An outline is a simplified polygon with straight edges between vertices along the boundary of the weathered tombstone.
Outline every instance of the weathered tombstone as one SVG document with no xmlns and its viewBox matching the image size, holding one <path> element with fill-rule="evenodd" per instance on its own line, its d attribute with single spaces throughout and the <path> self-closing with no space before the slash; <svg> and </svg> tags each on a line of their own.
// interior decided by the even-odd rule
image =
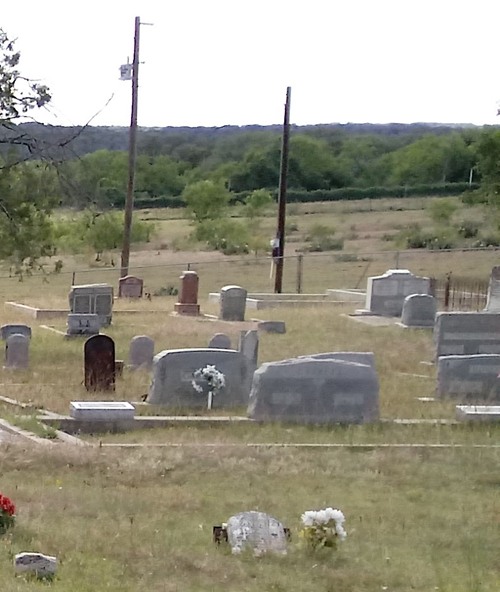
<svg viewBox="0 0 500 592">
<path fill-rule="evenodd" d="M 256 557 L 269 552 L 285 555 L 287 552 L 287 538 L 285 530 L 283 526 L 279 521 L 265 513 L 254 511 L 246 511 L 230 517 L 227 522 L 227 537 L 233 554 L 238 554 L 247 549 L 251 549 Z"/>
<path fill-rule="evenodd" d="M 208 344 L 208 348 L 225 349 L 231 349 L 231 342 L 230 337 L 223 333 L 217 333 L 213 335 Z"/>
<path fill-rule="evenodd" d="M 229 285 L 222 288 L 220 292 L 220 311 L 219 318 L 226 321 L 244 321 L 246 305 L 247 290 L 239 286 Z"/>
<path fill-rule="evenodd" d="M 99 334 L 100 328 L 100 322 L 98 314 L 76 314 L 70 313 L 67 318 L 67 326 L 66 335 L 67 337 L 78 336 L 89 336 Z"/>
<path fill-rule="evenodd" d="M 69 296 L 70 313 L 75 314 L 97 314 L 99 317 L 100 327 L 107 326 L 112 322 L 113 288 L 107 284 L 90 284 L 88 285 L 72 286 Z"/>
<path fill-rule="evenodd" d="M 124 298 L 141 298 L 143 294 L 143 279 L 134 276 L 128 275 L 119 279 L 119 283 L 118 296 Z"/>
<path fill-rule="evenodd" d="M 41 578 L 55 575 L 57 568 L 57 557 L 33 552 L 25 552 L 14 555 L 14 568 L 16 573 L 26 573 L 35 575 L 37 577 Z"/>
<path fill-rule="evenodd" d="M 23 324 L 7 324 L 0 327 L 0 335 L 1 339 L 5 341 L 10 335 L 15 334 L 19 334 L 24 335 L 30 339 L 32 335 L 32 331 L 30 326 Z"/>
<path fill-rule="evenodd" d="M 248 409 L 248 417 L 260 421 L 282 421 L 309 424 L 362 423 L 379 420 L 379 388 L 377 374 L 372 366 L 334 358 L 308 358 L 304 357 L 262 364 L 254 374 Z"/>
<path fill-rule="evenodd" d="M 184 271 L 180 277 L 181 281 L 181 288 L 178 302 L 174 306 L 174 310 L 179 314 L 196 316 L 200 314 L 200 307 L 198 303 L 198 293 L 199 279 L 198 274 L 194 271 Z"/>
<path fill-rule="evenodd" d="M 150 368 L 153 362 L 154 350 L 154 340 L 148 336 L 144 335 L 140 335 L 132 338 L 129 348 L 129 366 L 131 369 L 144 368 Z"/>
<path fill-rule="evenodd" d="M 413 275 L 409 270 L 395 269 L 397 270 L 388 270 L 385 274 L 368 278 L 366 298 L 365 311 L 374 314 L 389 316 L 401 316 L 404 301 L 406 297 L 412 294 L 429 294 L 430 290 L 430 279 L 426 277 L 421 277 Z"/>
<path fill-rule="evenodd" d="M 440 356 L 437 360 L 437 384 L 436 393 L 439 398 L 449 397 L 465 402 L 484 401 L 500 402 L 500 354 L 483 354 L 481 355 L 458 355 Z"/>
<path fill-rule="evenodd" d="M 284 321 L 259 321 L 257 325 L 257 329 L 264 332 L 282 334 L 286 333 L 286 326 Z"/>
<path fill-rule="evenodd" d="M 484 312 L 496 313 L 500 312 L 500 266 L 495 266 L 492 270 L 490 278 L 486 306 Z"/>
<path fill-rule="evenodd" d="M 477 312 L 437 312 L 434 328 L 434 340 L 436 347 L 436 359 L 441 356 L 454 355 L 500 354 L 500 314 Z"/>
<path fill-rule="evenodd" d="M 257 367 L 258 361 L 259 336 L 257 330 L 249 330 L 247 331 L 241 331 L 240 335 L 239 350 L 245 358 L 249 361 L 251 365 Z"/>
<path fill-rule="evenodd" d="M 24 369 L 28 368 L 29 362 L 29 338 L 21 334 L 13 334 L 8 337 L 6 341 L 5 356 L 5 368 L 14 369 Z"/>
<path fill-rule="evenodd" d="M 434 328 L 435 317 L 437 310 L 437 305 L 436 298 L 427 294 L 414 294 L 406 297 L 404 301 L 401 319 L 401 324 L 408 327 L 423 328 Z"/>
<path fill-rule="evenodd" d="M 248 405 L 248 394 L 247 363 L 239 351 L 218 349 L 201 348 L 199 349 L 188 349 L 166 350 L 159 353 L 153 358 L 152 380 L 147 399 L 147 403 L 172 407 L 188 407 L 207 408 L 207 399 L 206 394 L 197 392 L 192 383 L 194 372 L 209 365 L 215 366 L 217 370 L 224 374 L 225 380 L 225 387 L 213 399 L 212 408 L 219 408 Z"/>
<path fill-rule="evenodd" d="M 89 338 L 85 343 L 84 348 L 85 382 L 85 386 L 88 391 L 103 390 L 115 390 L 115 345 L 113 339 L 105 335 L 97 335 Z"/>
</svg>

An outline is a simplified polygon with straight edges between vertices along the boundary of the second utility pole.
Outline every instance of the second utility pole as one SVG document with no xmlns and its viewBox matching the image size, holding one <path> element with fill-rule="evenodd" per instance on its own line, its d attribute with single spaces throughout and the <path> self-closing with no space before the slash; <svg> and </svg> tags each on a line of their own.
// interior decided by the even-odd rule
<svg viewBox="0 0 500 592">
<path fill-rule="evenodd" d="M 286 202 L 287 179 L 288 171 L 288 163 L 289 141 L 291 87 L 287 87 L 286 101 L 285 106 L 282 143 L 279 186 L 278 197 L 278 220 L 276 237 L 278 241 L 278 249 L 276 265 L 275 286 L 274 293 L 282 293 L 282 283 L 284 260 L 285 232 Z"/>
</svg>

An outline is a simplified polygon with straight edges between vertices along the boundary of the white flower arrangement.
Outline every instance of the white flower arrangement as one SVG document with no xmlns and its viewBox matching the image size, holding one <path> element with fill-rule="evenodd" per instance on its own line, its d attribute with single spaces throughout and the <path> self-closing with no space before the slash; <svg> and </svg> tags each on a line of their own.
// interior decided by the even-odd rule
<svg viewBox="0 0 500 592">
<path fill-rule="evenodd" d="M 207 365 L 206 367 L 198 369 L 193 373 L 193 377 L 191 383 L 193 388 L 199 393 L 203 393 L 206 389 L 200 384 L 199 380 L 204 380 L 208 385 L 208 397 L 207 408 L 210 409 L 212 408 L 213 397 L 219 393 L 225 386 L 225 375 L 217 369 L 214 365 Z"/>
<path fill-rule="evenodd" d="M 348 536 L 343 526 L 345 519 L 344 515 L 341 510 L 329 507 L 325 509 L 316 511 L 313 510 L 304 512 L 301 517 L 303 527 L 299 535 L 311 546 L 315 549 L 323 547 L 336 547 L 338 541 L 343 541 Z"/>
</svg>

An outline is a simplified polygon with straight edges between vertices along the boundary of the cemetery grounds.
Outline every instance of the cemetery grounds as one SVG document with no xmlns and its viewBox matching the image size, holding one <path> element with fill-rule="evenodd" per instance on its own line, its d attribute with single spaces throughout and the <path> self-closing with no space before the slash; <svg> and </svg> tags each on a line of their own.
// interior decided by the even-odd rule
<svg viewBox="0 0 500 592">
<path fill-rule="evenodd" d="M 1 371 L 2 395 L 27 405 L 21 409 L 4 401 L 0 407 L 2 419 L 41 435 L 46 445 L 25 440 L 1 445 L 1 492 L 12 498 L 17 507 L 17 525 L 0 539 L 0 574 L 3 591 L 35 590 L 44 584 L 13 575 L 12 557 L 20 551 L 38 551 L 59 557 L 60 567 L 51 588 L 78 592 L 151 590 L 306 591 L 497 591 L 500 586 L 500 570 L 498 560 L 500 514 L 499 429 L 495 424 L 455 424 L 454 402 L 422 402 L 418 399 L 434 395 L 435 374 L 431 331 L 403 329 L 395 325 L 377 327 L 354 321 L 347 316 L 359 305 L 247 310 L 247 317 L 286 321 L 286 335 L 260 334 L 259 363 L 325 351 L 374 351 L 380 383 L 380 411 L 383 421 L 372 425 L 315 427 L 294 425 L 231 423 L 207 427 L 182 426 L 84 438 L 88 446 L 69 445 L 54 439 L 55 433 L 36 421 L 41 409 L 67 414 L 71 400 L 113 400 L 138 402 L 149 387 L 149 372 L 127 372 L 117 382 L 115 393 L 88 393 L 83 387 L 83 339 L 66 340 L 43 324 L 64 331 L 65 318 L 37 321 L 6 307 L 0 311 L 0 323 L 23 322 L 33 327 L 29 370 L 20 372 Z M 205 347 L 213 333 L 224 332 L 236 343 L 240 330 L 253 325 L 171 316 L 176 297 L 160 296 L 133 304 L 134 314 L 122 312 L 131 308 L 130 302 L 116 302 L 113 324 L 104 332 L 115 340 L 117 358 L 126 360 L 130 338 L 145 333 L 154 339 L 156 352 L 168 348 Z M 243 510 L 259 510 L 275 516 L 293 531 L 288 556 L 232 556 L 229 549 L 212 544 L 212 527 Z M 326 549 L 313 552 L 303 547 L 298 534 L 302 512 L 329 506 L 341 508 L 346 517 L 347 540 L 336 550 Z M 51 277 L 47 284 L 38 276 L 20 281 L 4 278 L 0 283 L 2 298 L 49 308 L 67 307 L 68 276 Z M 216 315 L 218 309 L 207 301 L 207 293 L 229 283 L 249 284 L 256 267 L 220 260 L 218 265 L 199 265 L 201 312 Z M 323 268 L 321 287 L 349 287 L 366 265 L 358 261 L 353 268 L 342 263 L 344 272 Z M 419 266 L 407 266 L 415 273 L 430 273 L 426 258 L 413 255 Z M 384 259 L 370 267 L 369 276 L 385 271 L 388 267 Z M 494 254 L 481 254 L 481 266 L 492 269 Z M 472 253 L 461 257 L 464 266 L 475 267 Z M 460 259 L 450 255 L 443 267 L 452 262 L 458 274 Z M 95 272 L 84 283 L 108 281 Z M 164 413 L 159 409 L 139 406 L 139 413 Z M 172 282 L 176 283 L 182 263 L 172 269 Z M 319 290 L 320 278 L 311 280 L 311 286 Z M 244 408 L 233 413 L 244 416 Z"/>
</svg>

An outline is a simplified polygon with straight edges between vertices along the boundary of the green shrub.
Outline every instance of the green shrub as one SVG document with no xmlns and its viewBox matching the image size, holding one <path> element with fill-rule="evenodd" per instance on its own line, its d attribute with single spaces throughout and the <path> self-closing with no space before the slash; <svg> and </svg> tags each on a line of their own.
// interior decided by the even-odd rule
<svg viewBox="0 0 500 592">
<path fill-rule="evenodd" d="M 470 221 L 462 221 L 459 226 L 457 231 L 460 236 L 466 239 L 469 238 L 473 238 L 477 236 L 479 232 L 480 226 L 478 222 L 473 221 L 469 220 Z"/>
</svg>

